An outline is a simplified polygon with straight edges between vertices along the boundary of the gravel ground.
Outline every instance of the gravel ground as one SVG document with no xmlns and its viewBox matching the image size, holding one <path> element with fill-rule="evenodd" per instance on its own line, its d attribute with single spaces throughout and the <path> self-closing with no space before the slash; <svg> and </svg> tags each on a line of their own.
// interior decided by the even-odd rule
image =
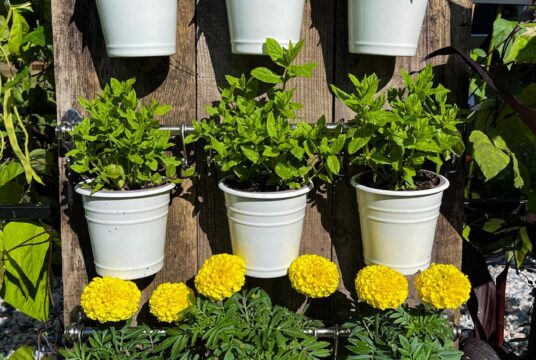
<svg viewBox="0 0 536 360">
<path fill-rule="evenodd" d="M 61 283 L 61 277 L 54 278 L 53 306 L 50 311 L 50 320 L 48 324 L 44 324 L 29 317 L 16 310 L 5 302 L 0 298 L 0 355 L 7 355 L 20 346 L 25 345 L 36 346 L 38 342 L 38 335 L 42 334 L 40 342 L 41 350 L 45 352 L 55 351 L 57 342 L 61 335 L 63 324 L 63 295 Z"/>
<path fill-rule="evenodd" d="M 521 355 L 527 350 L 532 308 L 534 299 L 533 286 L 536 286 L 536 259 L 528 258 L 523 267 L 518 270 L 510 268 L 508 274 L 506 293 L 506 305 L 505 336 L 506 346 L 510 349 L 517 355 Z M 472 320 L 466 308 L 462 308 L 461 326 L 463 335 L 470 335 L 474 327 Z M 503 271 L 505 267 L 500 259 L 495 260 L 491 260 L 488 269 L 492 277 L 495 278 Z"/>
</svg>

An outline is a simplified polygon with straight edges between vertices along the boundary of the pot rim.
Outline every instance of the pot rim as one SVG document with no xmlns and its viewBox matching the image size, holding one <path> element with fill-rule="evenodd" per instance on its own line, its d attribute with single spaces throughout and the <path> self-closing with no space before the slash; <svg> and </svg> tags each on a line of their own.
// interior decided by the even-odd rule
<svg viewBox="0 0 536 360">
<path fill-rule="evenodd" d="M 100 190 L 94 193 L 91 192 L 91 188 L 84 188 L 81 186 L 90 183 L 94 180 L 88 179 L 78 183 L 75 187 L 75 191 L 79 194 L 84 196 L 88 196 L 98 198 L 138 198 L 161 194 L 169 191 L 173 189 L 176 185 L 172 183 L 167 183 L 153 188 L 133 190 L 120 191 L 104 190 Z"/>
<path fill-rule="evenodd" d="M 450 185 L 448 179 L 443 176 L 432 171 L 426 170 L 421 170 L 423 171 L 435 174 L 439 177 L 440 181 L 439 185 L 431 189 L 421 190 L 400 191 L 379 189 L 374 188 L 363 185 L 358 182 L 360 178 L 366 174 L 370 173 L 370 171 L 365 171 L 353 176 L 351 179 L 351 185 L 355 188 L 366 192 L 371 193 L 382 195 L 386 195 L 402 197 L 414 197 L 430 195 L 445 191 Z"/>
<path fill-rule="evenodd" d="M 314 188 L 312 182 L 304 186 L 300 189 L 294 190 L 289 190 L 270 192 L 250 192 L 237 190 L 230 187 L 225 184 L 225 182 L 233 177 L 232 175 L 222 178 L 218 183 L 218 187 L 225 193 L 233 195 L 247 198 L 258 199 L 282 199 L 295 197 L 307 194 Z"/>
</svg>

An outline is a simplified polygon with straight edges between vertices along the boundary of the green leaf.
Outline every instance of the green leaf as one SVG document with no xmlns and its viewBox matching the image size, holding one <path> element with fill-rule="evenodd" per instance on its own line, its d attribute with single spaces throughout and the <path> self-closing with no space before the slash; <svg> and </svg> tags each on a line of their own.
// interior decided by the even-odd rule
<svg viewBox="0 0 536 360">
<path fill-rule="evenodd" d="M 271 139 L 277 139 L 278 135 L 278 131 L 275 118 L 274 117 L 273 113 L 270 112 L 267 117 L 266 124 L 267 128 L 267 132 Z"/>
<path fill-rule="evenodd" d="M 256 68 L 251 71 L 251 75 L 258 80 L 262 82 L 272 84 L 276 84 L 283 83 L 283 81 L 281 77 L 273 72 L 269 69 L 265 67 L 260 67 Z"/>
<path fill-rule="evenodd" d="M 339 159 L 335 156 L 333 155 L 329 155 L 326 160 L 326 165 L 329 171 L 333 174 L 338 174 L 340 171 L 340 163 Z"/>
<path fill-rule="evenodd" d="M 45 262 L 49 247 L 49 235 L 43 227 L 30 223 L 12 222 L 5 226 L 0 236 L 0 242 L 4 243 L 5 257 L 5 270 L 4 283 L 0 295 L 5 301 L 30 316 L 41 321 L 47 321 L 49 308 L 47 267 Z"/>
<path fill-rule="evenodd" d="M 348 147 L 348 153 L 350 154 L 354 154 L 366 145 L 370 141 L 371 137 L 369 136 L 367 137 L 355 137 L 350 140 Z"/>
<path fill-rule="evenodd" d="M 251 162 L 255 164 L 259 162 L 260 156 L 255 150 L 248 148 L 244 146 L 241 146 L 241 149 L 243 153 Z"/>
<path fill-rule="evenodd" d="M 8 44 L 8 48 L 11 54 L 19 55 L 21 49 L 23 36 L 28 32 L 29 26 L 23 16 L 16 11 L 14 11 L 12 17 L 12 24 L 9 37 Z"/>
<path fill-rule="evenodd" d="M 487 135 L 480 131 L 474 130 L 469 137 L 469 141 L 473 143 L 474 149 L 474 158 L 479 166 L 487 181 L 495 177 L 499 173 L 506 168 L 510 161 L 510 157 L 501 150 L 496 147 L 491 141 Z"/>
<path fill-rule="evenodd" d="M 291 178 L 292 176 L 292 172 L 290 168 L 286 165 L 282 163 L 277 163 L 275 170 L 276 173 L 281 179 L 286 180 Z"/>
<path fill-rule="evenodd" d="M 19 162 L 15 161 L 10 161 L 9 163 L 5 164 L 0 167 L 0 187 L 4 186 L 4 185 L 13 180 L 18 176 L 24 173 L 24 169 L 23 167 Z"/>
<path fill-rule="evenodd" d="M 281 66 L 284 66 L 289 65 L 283 62 L 283 56 L 284 54 L 283 49 L 280 45 L 276 40 L 271 38 L 267 38 L 265 43 L 264 48 L 266 52 L 270 57 L 273 62 Z"/>
<path fill-rule="evenodd" d="M 9 356 L 9 360 L 34 360 L 33 352 L 33 348 L 29 346 L 22 346 L 17 349 L 13 354 Z"/>
<path fill-rule="evenodd" d="M 310 78 L 312 75 L 313 71 L 316 67 L 316 64 L 312 63 L 308 63 L 310 64 L 298 65 L 290 65 L 287 70 L 289 75 L 293 77 L 299 77 Z"/>
</svg>

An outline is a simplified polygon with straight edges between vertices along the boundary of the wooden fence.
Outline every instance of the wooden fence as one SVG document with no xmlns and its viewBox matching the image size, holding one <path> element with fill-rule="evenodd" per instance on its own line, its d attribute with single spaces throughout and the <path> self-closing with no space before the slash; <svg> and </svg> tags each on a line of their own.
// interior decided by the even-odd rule
<svg viewBox="0 0 536 360">
<path fill-rule="evenodd" d="M 178 0 L 177 53 L 170 57 L 128 59 L 107 57 L 94 0 L 52 0 L 58 119 L 70 108 L 80 108 L 76 100 L 77 96 L 92 97 L 113 77 L 121 79 L 137 78 L 136 90 L 140 96 L 157 98 L 161 103 L 171 104 L 174 108 L 161 123 L 172 125 L 189 122 L 204 115 L 205 105 L 219 99 L 218 86 L 224 85 L 224 74 L 239 75 L 267 62 L 265 57 L 233 55 L 230 50 L 229 34 L 224 0 Z M 305 105 L 300 115 L 305 121 L 314 122 L 322 115 L 332 122 L 353 117 L 351 113 L 335 99 L 329 88 L 330 83 L 349 90 L 348 71 L 360 76 L 374 72 L 381 78 L 382 86 L 400 84 L 399 69 L 404 68 L 409 71 L 420 70 L 426 65 L 420 60 L 431 51 L 452 44 L 464 50 L 470 34 L 470 0 L 430 0 L 417 56 L 405 58 L 353 55 L 347 52 L 347 0 L 307 0 L 302 31 L 306 44 L 299 61 L 319 64 L 313 78 L 297 81 L 297 99 Z M 230 252 L 230 244 L 222 194 L 217 188 L 217 179 L 213 176 L 195 179 L 184 184 L 184 191 L 173 198 L 169 216 L 165 266 L 155 277 L 138 282 L 145 302 L 156 285 L 165 281 L 191 281 L 204 260 L 213 253 Z M 345 305 L 347 292 L 352 291 L 355 274 L 362 265 L 361 245 L 355 192 L 345 180 L 314 195 L 306 216 L 301 249 L 302 253 L 316 253 L 332 259 L 340 265 L 342 276 L 340 291 L 328 300 L 315 302 L 312 308 L 312 315 L 334 320 L 338 311 Z M 95 273 L 81 201 L 73 192 L 73 185 L 66 179 L 65 159 L 61 158 L 62 245 L 65 319 L 69 324 L 69 313 L 77 306 L 82 289 Z M 454 229 L 461 227 L 463 178 L 459 170 L 449 175 L 452 185 L 446 196 L 442 211 L 450 222 L 440 218 L 434 251 L 434 261 L 461 264 L 461 240 Z M 462 64 L 452 58 L 443 57 L 432 60 L 438 78 L 453 91 L 453 99 L 463 101 L 467 93 L 467 74 Z M 248 286 L 261 286 L 273 296 L 275 302 L 295 308 L 299 307 L 303 299 L 291 290 L 287 278 L 271 280 L 248 279 Z M 189 155 L 201 161 L 204 155 L 198 150 Z"/>
</svg>

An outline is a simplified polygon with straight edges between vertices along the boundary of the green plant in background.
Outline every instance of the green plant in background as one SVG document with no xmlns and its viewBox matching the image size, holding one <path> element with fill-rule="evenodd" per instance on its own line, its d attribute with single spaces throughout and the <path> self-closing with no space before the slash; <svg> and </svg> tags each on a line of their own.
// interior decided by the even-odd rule
<svg viewBox="0 0 536 360">
<path fill-rule="evenodd" d="M 159 125 L 155 117 L 164 115 L 170 110 L 170 106 L 159 105 L 153 98 L 149 105 L 141 104 L 138 100 L 134 89 L 135 79 L 122 82 L 112 78 L 110 85 L 106 85 L 101 95 L 91 101 L 81 98 L 80 102 L 89 115 L 70 133 L 75 147 L 67 155 L 72 160 L 71 169 L 92 182 L 86 185 L 96 191 L 101 189 L 112 190 L 133 190 L 158 186 L 166 182 L 181 183 L 177 171 L 182 162 L 176 157 L 165 154 L 173 145 L 170 141 L 170 131 L 159 131 Z M 184 175 L 192 175 L 194 169 L 190 168 Z"/>
<path fill-rule="evenodd" d="M 2 65 L 0 69 L 0 94 L 3 107 L 0 124 L 0 205 L 26 203 L 54 203 L 57 196 L 57 175 L 54 171 L 56 145 L 49 133 L 56 120 L 54 96 L 50 18 L 50 5 L 47 1 L 17 2 L 4 1 L 0 6 L 0 56 Z M 50 255 L 53 230 L 49 224 L 17 221 L 11 222 L 0 221 L 0 297 L 29 316 L 45 322 L 48 318 L 49 306 L 49 285 Z"/>
<path fill-rule="evenodd" d="M 467 135 L 470 145 L 469 149 L 468 178 L 465 195 L 468 200 L 496 198 L 509 199 L 526 199 L 528 203 L 528 211 L 532 213 L 536 212 L 536 137 L 521 119 L 516 111 L 509 106 L 484 80 L 475 75 L 471 80 L 470 92 L 475 104 L 468 116 Z M 532 22 L 524 22 L 502 18 L 502 7 L 499 7 L 488 51 L 477 49 L 472 50 L 471 57 L 483 65 L 504 88 L 510 94 L 533 111 L 536 111 L 536 80 L 535 76 L 536 52 L 536 24 Z M 526 255 L 533 250 L 534 231 L 520 221 L 511 221 L 502 216 L 486 216 L 479 217 L 469 216 L 464 230 L 465 238 L 470 240 L 486 253 L 491 253 L 499 251 L 506 252 L 508 259 L 515 259 L 518 268 L 522 264 Z M 527 12 L 533 15 L 534 9 L 528 8 Z"/>
<path fill-rule="evenodd" d="M 74 348 L 61 350 L 61 354 L 67 359 L 208 359 L 254 359 L 258 360 L 269 359 L 312 359 L 327 358 L 330 354 L 329 343 L 320 341 L 310 335 L 306 335 L 303 331 L 323 326 L 321 322 L 313 320 L 282 307 L 273 305 L 267 293 L 258 288 L 238 293 L 223 302 L 214 302 L 199 296 L 194 305 L 181 314 L 182 319 L 173 327 L 167 328 L 165 333 L 155 333 L 147 326 L 132 328 L 127 326 L 118 330 L 113 328 L 93 333 L 88 343 L 76 344 Z"/>
<path fill-rule="evenodd" d="M 297 119 L 296 111 L 303 105 L 292 101 L 295 89 L 289 89 L 289 80 L 300 77 L 310 77 L 316 64 L 295 65 L 294 62 L 303 46 L 303 40 L 285 50 L 274 39 L 267 39 L 265 46 L 271 59 L 277 66 L 280 71 L 274 71 L 264 67 L 253 69 L 250 76 L 242 75 L 240 77 L 226 76 L 228 86 L 220 90 L 222 99 L 218 104 L 207 108 L 208 117 L 194 122 L 195 132 L 187 137 L 187 142 L 191 143 L 201 139 L 205 141 L 205 149 L 211 152 L 210 162 L 223 172 L 232 174 L 241 186 L 259 191 L 275 191 L 301 188 L 317 177 L 329 183 L 339 173 L 341 165 L 338 157 L 345 144 L 345 136 L 336 131 L 331 132 L 326 129 L 324 117 L 316 125 L 299 122 L 294 128 L 290 122 Z M 259 82 L 268 87 L 265 92 L 259 88 Z"/>
<path fill-rule="evenodd" d="M 372 171 L 374 185 L 394 190 L 408 190 L 416 188 L 414 179 L 427 161 L 435 164 L 437 173 L 444 162 L 454 156 L 461 156 L 464 150 L 464 146 L 461 135 L 457 128 L 459 123 L 456 106 L 447 104 L 447 95 L 449 91 L 441 85 L 434 87 L 432 67 L 428 66 L 413 79 L 405 71 L 401 72 L 405 84 L 405 88 L 393 88 L 377 96 L 379 80 L 375 74 L 365 77 L 361 80 L 350 74 L 349 77 L 356 90 L 350 94 L 333 85 L 332 89 L 337 98 L 357 114 L 348 132 L 348 153 L 352 155 L 351 164 L 365 165 Z"/>
</svg>

